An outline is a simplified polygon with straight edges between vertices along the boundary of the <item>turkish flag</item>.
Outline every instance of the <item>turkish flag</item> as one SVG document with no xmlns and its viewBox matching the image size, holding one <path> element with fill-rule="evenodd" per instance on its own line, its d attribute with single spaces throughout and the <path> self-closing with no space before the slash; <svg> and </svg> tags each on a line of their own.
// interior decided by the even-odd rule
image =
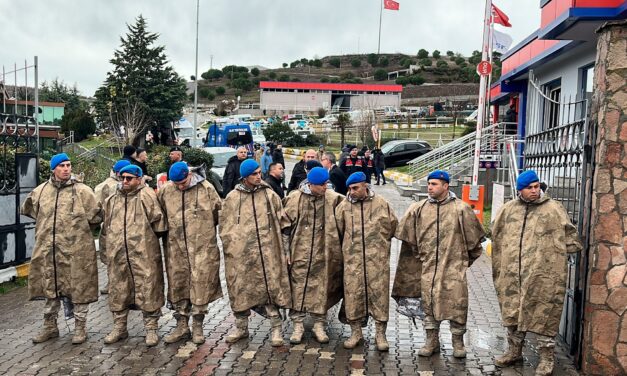
<svg viewBox="0 0 627 376">
<path fill-rule="evenodd" d="M 393 0 L 383 0 L 384 2 L 384 8 L 390 10 L 399 10 L 399 2 L 397 2 Z"/>
<path fill-rule="evenodd" d="M 510 27 L 513 26 L 509 22 L 509 18 L 506 14 L 493 4 L 492 5 L 493 22 L 496 23 L 500 24 L 506 27 Z"/>
</svg>

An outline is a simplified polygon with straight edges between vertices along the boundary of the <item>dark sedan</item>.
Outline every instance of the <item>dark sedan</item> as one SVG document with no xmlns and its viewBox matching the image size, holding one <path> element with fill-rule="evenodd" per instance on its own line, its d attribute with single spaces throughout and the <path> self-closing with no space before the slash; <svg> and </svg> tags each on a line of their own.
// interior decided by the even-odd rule
<svg viewBox="0 0 627 376">
<path fill-rule="evenodd" d="M 381 147 L 384 157 L 386 167 L 402 166 L 408 164 L 406 163 L 417 157 L 427 153 L 432 150 L 431 146 L 425 141 L 417 140 L 395 140 L 386 143 Z"/>
</svg>

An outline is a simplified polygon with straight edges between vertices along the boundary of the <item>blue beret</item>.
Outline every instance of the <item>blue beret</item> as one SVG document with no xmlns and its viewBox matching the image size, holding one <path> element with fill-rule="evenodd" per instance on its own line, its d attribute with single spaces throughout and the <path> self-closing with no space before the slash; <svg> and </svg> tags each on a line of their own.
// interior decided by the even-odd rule
<svg viewBox="0 0 627 376">
<path fill-rule="evenodd" d="M 133 175 L 137 177 L 142 177 L 143 173 L 140 167 L 135 165 L 131 164 L 127 166 L 122 168 L 119 172 L 120 175 L 124 173 L 127 173 Z"/>
<path fill-rule="evenodd" d="M 119 173 L 121 169 L 131 164 L 131 162 L 125 159 L 121 159 L 123 160 L 119 160 L 114 164 L 112 169 L 115 174 Z"/>
<path fill-rule="evenodd" d="M 188 166 L 186 162 L 180 161 L 182 162 L 177 162 L 173 164 L 172 165 L 169 170 L 169 180 L 173 181 L 174 182 L 178 182 L 182 181 L 188 176 L 189 170 Z"/>
<path fill-rule="evenodd" d="M 528 170 L 523 172 L 522 172 L 517 179 L 516 183 L 517 187 L 517 190 L 520 191 L 524 189 L 530 185 L 530 184 L 535 182 L 539 182 L 539 178 L 537 174 L 534 170 Z"/>
<path fill-rule="evenodd" d="M 325 168 L 321 167 L 313 167 L 315 168 L 311 169 L 307 175 L 307 180 L 312 184 L 317 185 L 321 185 L 326 183 L 329 179 L 329 174 L 327 170 Z"/>
<path fill-rule="evenodd" d="M 241 163 L 240 168 L 240 176 L 241 178 L 245 178 L 252 174 L 254 171 L 260 167 L 258 163 L 253 159 L 246 159 Z"/>
<path fill-rule="evenodd" d="M 318 167 L 322 167 L 322 165 L 319 161 L 315 160 L 310 160 L 305 163 L 306 169 L 307 171 L 311 171 L 313 168 Z"/>
<path fill-rule="evenodd" d="M 366 180 L 366 175 L 362 172 L 355 172 L 349 176 L 346 182 L 347 187 L 351 185 L 356 183 L 365 182 Z"/>
<path fill-rule="evenodd" d="M 60 164 L 66 161 L 71 161 L 66 153 L 61 153 L 53 156 L 50 161 L 50 169 L 53 170 Z"/>
<path fill-rule="evenodd" d="M 433 179 L 437 179 L 445 181 L 446 183 L 450 183 L 450 180 L 449 175 L 446 171 L 440 170 L 435 170 L 428 175 L 427 181 Z"/>
</svg>

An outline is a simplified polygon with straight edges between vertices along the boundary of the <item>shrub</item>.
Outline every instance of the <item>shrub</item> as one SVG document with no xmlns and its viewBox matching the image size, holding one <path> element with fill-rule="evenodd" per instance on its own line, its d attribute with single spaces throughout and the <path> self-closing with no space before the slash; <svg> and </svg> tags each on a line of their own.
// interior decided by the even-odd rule
<svg viewBox="0 0 627 376">
<path fill-rule="evenodd" d="M 440 68 L 447 68 L 448 66 L 449 65 L 445 62 L 447 61 L 442 60 L 438 60 L 436 64 L 437 67 Z"/>
<path fill-rule="evenodd" d="M 320 82 L 325 83 L 329 82 L 329 78 L 327 77 L 322 77 L 321 79 L 320 77 Z"/>
<path fill-rule="evenodd" d="M 252 68 L 250 72 L 253 76 L 257 77 L 258 76 L 260 72 L 258 68 L 254 67 L 255 68 Z"/>
<path fill-rule="evenodd" d="M 374 73 L 374 79 L 378 81 L 382 81 L 387 80 L 388 76 L 387 71 L 383 69 L 377 69 Z"/>
<path fill-rule="evenodd" d="M 323 64 L 321 60 L 319 59 L 314 59 L 312 63 L 310 64 L 318 68 L 321 68 Z"/>
<path fill-rule="evenodd" d="M 379 65 L 382 67 L 387 67 L 389 64 L 389 59 L 387 57 L 383 57 L 379 59 Z"/>
<path fill-rule="evenodd" d="M 440 59 L 441 55 L 440 51 L 438 50 L 434 50 L 432 54 L 432 57 L 436 59 Z"/>
<path fill-rule="evenodd" d="M 377 66 L 379 58 L 377 54 L 372 53 L 367 56 L 367 61 L 370 65 L 374 67 Z"/>
<path fill-rule="evenodd" d="M 421 59 L 423 59 L 428 58 L 429 54 L 427 50 L 423 49 L 420 49 L 417 54 L 417 57 Z"/>
<path fill-rule="evenodd" d="M 361 60 L 357 58 L 354 58 L 351 62 L 351 66 L 355 68 L 360 67 L 361 65 Z"/>
<path fill-rule="evenodd" d="M 330 65 L 336 68 L 339 68 L 341 64 L 341 62 L 340 58 L 336 57 L 334 57 L 329 60 L 329 65 Z"/>
<path fill-rule="evenodd" d="M 419 60 L 419 64 L 424 67 L 425 66 L 432 66 L 432 62 L 431 59 L 427 58 L 426 58 Z"/>
<path fill-rule="evenodd" d="M 269 78 L 272 79 L 276 79 L 277 75 L 276 72 L 269 72 L 268 75 Z"/>
<path fill-rule="evenodd" d="M 224 95 L 226 90 L 224 87 L 221 86 L 217 86 L 215 90 L 217 95 Z"/>
<path fill-rule="evenodd" d="M 154 177 L 159 173 L 166 172 L 169 167 L 169 154 L 170 146 L 155 145 L 148 151 L 148 160 L 147 162 L 149 175 Z M 213 157 L 214 156 L 200 148 L 185 148 L 183 151 L 183 159 L 191 166 L 197 167 L 204 164 L 206 170 L 208 171 L 213 165 Z"/>
<path fill-rule="evenodd" d="M 85 139 L 96 131 L 96 125 L 92 115 L 83 110 L 74 110 L 74 111 L 66 113 L 61 120 L 61 131 L 69 135 L 69 131 L 74 131 L 74 137 L 76 142 L 78 142 Z"/>
<path fill-rule="evenodd" d="M 317 111 L 318 117 L 321 118 L 325 117 L 326 114 L 326 110 L 323 108 L 318 108 Z"/>
<path fill-rule="evenodd" d="M 290 80 L 290 76 L 286 74 L 282 74 L 284 75 L 279 76 L 278 81 L 285 82 L 291 81 Z"/>
<path fill-rule="evenodd" d="M 288 63 L 283 63 L 282 66 L 283 68 L 287 68 L 289 66 Z"/>
</svg>

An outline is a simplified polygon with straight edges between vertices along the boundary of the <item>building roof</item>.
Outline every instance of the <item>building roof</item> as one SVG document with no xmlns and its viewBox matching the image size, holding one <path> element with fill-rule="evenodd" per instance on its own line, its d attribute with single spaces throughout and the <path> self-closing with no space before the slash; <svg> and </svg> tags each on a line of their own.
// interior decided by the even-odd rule
<svg viewBox="0 0 627 376">
<path fill-rule="evenodd" d="M 318 90 L 341 91 L 351 91 L 374 92 L 394 92 L 401 93 L 403 89 L 401 85 L 369 84 L 328 83 L 308 82 L 286 82 L 262 81 L 259 84 L 260 89 L 278 89 L 301 90 Z"/>
</svg>

